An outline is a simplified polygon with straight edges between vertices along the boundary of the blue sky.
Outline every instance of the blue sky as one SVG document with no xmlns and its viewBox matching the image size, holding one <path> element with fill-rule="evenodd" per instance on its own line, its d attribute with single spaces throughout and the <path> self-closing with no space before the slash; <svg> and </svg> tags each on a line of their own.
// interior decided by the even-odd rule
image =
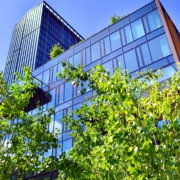
<svg viewBox="0 0 180 180">
<path fill-rule="evenodd" d="M 150 0 L 46 0 L 47 3 L 54 9 L 73 27 L 85 38 L 86 38 L 97 32 L 110 24 L 110 17 L 115 14 L 120 15 L 124 15 L 129 14 L 152 1 Z M 3 71 L 5 64 L 9 48 L 11 38 L 14 25 L 25 15 L 27 11 L 40 2 L 40 0 L 14 0 L 10 1 L 6 0 L 0 0 L 0 22 L 1 26 L 0 31 L 0 52 L 1 50 L 0 59 L 0 71 Z M 179 10 L 180 4 L 180 0 L 161 0 L 161 2 L 174 22 L 180 32 L 180 23 L 179 18 L 180 14 Z"/>
</svg>

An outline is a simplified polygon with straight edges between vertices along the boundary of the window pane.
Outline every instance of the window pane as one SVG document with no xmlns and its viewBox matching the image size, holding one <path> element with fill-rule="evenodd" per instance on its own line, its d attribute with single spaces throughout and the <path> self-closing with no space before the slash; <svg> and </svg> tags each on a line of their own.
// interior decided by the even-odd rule
<svg viewBox="0 0 180 180">
<path fill-rule="evenodd" d="M 73 58 L 72 55 L 69 59 L 68 57 L 68 61 L 72 66 L 73 64 Z"/>
<path fill-rule="evenodd" d="M 162 26 L 162 22 L 158 11 L 156 10 L 152 12 L 148 14 L 147 13 L 147 17 L 149 24 L 150 30 L 152 31 Z"/>
<path fill-rule="evenodd" d="M 63 117 L 63 111 L 59 111 L 61 112 L 57 112 L 55 115 L 54 128 L 55 130 L 56 128 L 60 130 L 60 133 L 62 133 L 62 124 L 61 120 Z"/>
<path fill-rule="evenodd" d="M 104 39 L 105 53 L 106 55 L 110 53 L 111 52 L 110 47 L 109 36 L 105 38 Z"/>
<path fill-rule="evenodd" d="M 56 75 L 57 73 L 57 66 L 54 66 L 52 70 L 53 70 L 52 74 L 53 72 L 52 77 L 52 82 L 55 82 L 57 77 Z"/>
<path fill-rule="evenodd" d="M 80 62 L 81 65 L 81 52 L 80 52 L 74 55 L 74 67 L 77 67 Z"/>
<path fill-rule="evenodd" d="M 151 63 L 152 63 L 151 58 L 149 51 L 149 49 L 147 43 L 146 43 L 142 45 L 141 44 L 141 49 L 144 62 L 145 65 L 147 65 Z"/>
<path fill-rule="evenodd" d="M 134 40 L 135 40 L 145 35 L 144 30 L 141 19 L 136 20 L 135 22 L 131 23 L 131 24 L 133 35 Z"/>
<path fill-rule="evenodd" d="M 91 46 L 91 50 L 92 62 L 100 58 L 100 51 L 99 42 L 96 43 Z"/>
<path fill-rule="evenodd" d="M 126 42 L 129 43 L 133 41 L 132 34 L 131 30 L 130 25 L 128 25 L 123 29 L 125 30 Z"/>
<path fill-rule="evenodd" d="M 72 98 L 72 85 L 70 81 L 69 83 L 65 83 L 65 93 L 64 91 L 65 95 L 65 101 L 66 101 Z"/>
<path fill-rule="evenodd" d="M 49 84 L 49 70 L 48 70 L 44 72 L 43 75 L 43 87 Z"/>
<path fill-rule="evenodd" d="M 67 152 L 66 153 L 71 149 L 72 145 L 72 139 L 68 139 L 70 140 L 63 141 L 63 145 L 62 149 L 63 147 L 63 152 Z"/>
<path fill-rule="evenodd" d="M 112 61 L 110 61 L 108 62 L 103 64 L 102 66 L 109 72 L 112 77 L 113 73 Z"/>
<path fill-rule="evenodd" d="M 122 45 L 125 45 L 126 44 L 125 39 L 124 29 L 121 29 L 120 31 L 121 35 Z"/>
<path fill-rule="evenodd" d="M 134 71 L 138 69 L 138 65 L 135 51 L 134 49 L 126 53 L 124 53 L 125 62 L 126 66 L 126 69 L 128 69 L 130 73 L 131 72 Z"/>
<path fill-rule="evenodd" d="M 162 35 L 148 42 L 149 44 L 149 46 L 151 54 L 153 61 L 156 61 L 167 56 L 171 54 L 171 52 L 167 39 L 165 34 Z"/>
<path fill-rule="evenodd" d="M 86 65 L 91 63 L 90 51 L 90 47 L 86 48 Z"/>
<path fill-rule="evenodd" d="M 138 59 L 138 60 L 140 67 L 143 67 L 143 63 L 141 54 L 140 47 L 137 47 L 136 50 L 137 55 Z"/>
<path fill-rule="evenodd" d="M 64 101 L 64 84 L 60 85 L 60 91 L 59 96 L 60 94 L 59 100 L 59 104 L 63 103 Z"/>
<path fill-rule="evenodd" d="M 119 31 L 116 31 L 116 32 L 110 35 L 111 44 L 111 48 L 112 50 L 113 51 L 121 47 L 121 44 Z"/>
<path fill-rule="evenodd" d="M 125 69 L 125 67 L 123 55 L 121 55 L 117 58 L 118 64 L 118 65 L 121 69 L 121 70 Z"/>
<path fill-rule="evenodd" d="M 149 33 L 149 29 L 146 16 L 144 16 L 143 19 L 143 21 L 146 33 Z"/>
<path fill-rule="evenodd" d="M 101 56 L 104 56 L 105 54 L 105 52 L 103 40 L 100 40 L 101 53 Z"/>
<path fill-rule="evenodd" d="M 48 104 L 48 108 L 54 107 L 55 105 L 55 99 L 56 89 L 54 87 L 54 89 L 50 91 L 51 99 L 51 100 Z"/>
</svg>

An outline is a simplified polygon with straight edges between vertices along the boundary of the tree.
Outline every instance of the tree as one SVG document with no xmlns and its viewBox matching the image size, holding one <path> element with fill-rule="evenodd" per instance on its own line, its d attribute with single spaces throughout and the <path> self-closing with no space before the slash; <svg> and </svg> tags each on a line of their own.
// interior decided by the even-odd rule
<svg viewBox="0 0 180 180">
<path fill-rule="evenodd" d="M 56 57 L 64 52 L 64 48 L 63 50 L 58 44 L 55 44 L 50 51 L 50 58 L 52 59 Z"/>
<path fill-rule="evenodd" d="M 3 77 L 1 72 L 0 75 L 0 98 L 1 102 L 0 107 L 0 168 L 0 179 L 10 179 L 10 176 L 15 174 L 18 179 L 22 179 L 24 175 L 31 171 L 39 172 L 43 170 L 47 170 L 50 171 L 51 167 L 55 167 L 56 157 L 43 158 L 44 154 L 51 148 L 58 148 L 57 132 L 50 132 L 46 129 L 51 121 L 51 117 L 54 113 L 53 109 L 49 109 L 48 113 L 41 112 L 39 107 L 39 112 L 34 116 L 28 114 L 25 109 L 28 105 L 31 98 L 33 96 L 38 85 L 37 83 L 33 82 L 33 78 L 29 68 L 24 68 L 24 77 L 19 76 L 16 72 L 16 81 L 12 85 L 8 85 L 4 82 Z"/>
<path fill-rule="evenodd" d="M 113 15 L 110 20 L 111 24 L 113 24 L 120 20 L 124 17 L 126 16 L 121 16 Z"/>
<path fill-rule="evenodd" d="M 72 81 L 74 86 L 81 86 L 81 95 L 87 91 L 87 85 L 94 92 L 94 96 L 86 101 L 80 108 L 73 112 L 79 117 L 74 119 L 72 114 L 64 117 L 62 121 L 67 125 L 68 129 L 74 131 L 70 134 L 74 137 L 74 145 L 68 154 L 63 154 L 57 165 L 59 172 L 59 179 L 65 179 L 69 180 L 74 179 L 82 180 L 87 179 L 91 180 L 98 179 L 110 179 L 108 180 L 130 179 L 134 180 L 141 179 L 180 179 L 180 125 L 178 120 L 180 119 L 180 98 L 179 94 L 180 90 L 180 71 L 172 76 L 171 81 L 167 81 L 159 82 L 159 78 L 162 76 L 162 72 L 153 73 L 149 70 L 139 75 L 139 78 L 132 77 L 127 71 L 116 70 L 113 76 L 100 65 L 85 73 L 80 65 L 76 68 L 63 62 L 64 70 L 58 76 L 68 81 Z M 83 126 L 85 126 L 85 131 L 83 131 Z"/>
</svg>

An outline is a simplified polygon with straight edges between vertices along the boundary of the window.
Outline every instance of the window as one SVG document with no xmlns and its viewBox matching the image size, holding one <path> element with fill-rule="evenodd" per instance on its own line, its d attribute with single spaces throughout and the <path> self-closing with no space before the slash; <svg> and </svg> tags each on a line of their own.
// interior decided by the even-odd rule
<svg viewBox="0 0 180 180">
<path fill-rule="evenodd" d="M 141 44 L 141 49 L 144 62 L 145 66 L 151 63 L 152 63 L 151 58 L 148 47 L 147 43 L 146 43 L 142 45 Z"/>
<path fill-rule="evenodd" d="M 56 89 L 54 87 L 54 89 L 50 91 L 51 99 L 51 100 L 48 104 L 48 108 L 54 107 L 55 103 L 55 99 Z"/>
<path fill-rule="evenodd" d="M 111 45 L 111 47 L 112 51 L 113 51 L 120 48 L 121 46 L 120 36 L 119 31 L 118 31 L 114 32 L 114 33 L 110 35 Z"/>
<path fill-rule="evenodd" d="M 57 70 L 57 66 L 54 66 L 52 69 L 52 82 L 55 82 L 57 77 L 56 78 Z"/>
<path fill-rule="evenodd" d="M 122 43 L 122 45 L 125 45 L 126 44 L 125 39 L 124 29 L 121 29 L 120 31 Z"/>
<path fill-rule="evenodd" d="M 59 100 L 59 104 L 63 103 L 64 101 L 64 84 L 62 84 L 61 86 L 60 84 L 60 88 L 59 97 L 60 95 Z"/>
<path fill-rule="evenodd" d="M 68 139 L 70 140 L 63 141 L 63 147 L 62 145 L 63 151 L 63 152 L 67 152 L 66 153 L 71 149 L 72 145 L 72 139 Z"/>
<path fill-rule="evenodd" d="M 100 49 L 99 42 L 96 43 L 91 46 L 91 50 L 92 62 L 93 62 L 98 59 L 100 58 Z"/>
<path fill-rule="evenodd" d="M 55 115 L 54 128 L 55 130 L 56 128 L 60 130 L 60 133 L 62 133 L 62 124 L 61 120 L 63 117 L 63 111 L 59 111 L 61 112 L 57 112 Z"/>
<path fill-rule="evenodd" d="M 119 55 L 121 56 L 117 57 L 118 65 L 119 66 L 121 70 L 125 69 L 125 67 L 123 55 Z"/>
<path fill-rule="evenodd" d="M 139 19 L 137 20 L 132 23 L 131 24 L 133 35 L 134 40 L 135 40 L 145 35 L 144 30 L 141 19 Z"/>
<path fill-rule="evenodd" d="M 131 30 L 130 25 L 128 25 L 123 29 L 125 30 L 126 42 L 129 43 L 133 41 L 132 34 Z"/>
<path fill-rule="evenodd" d="M 158 11 L 156 10 L 154 11 L 150 12 L 152 13 L 147 14 L 147 17 L 150 29 L 152 31 L 162 26 L 162 22 Z"/>
<path fill-rule="evenodd" d="M 104 63 L 102 66 L 109 72 L 112 77 L 113 73 L 112 61 L 107 61 L 109 62 Z"/>
<path fill-rule="evenodd" d="M 81 65 L 81 52 L 80 52 L 74 55 L 74 67 L 77 67 L 80 62 Z"/>
<path fill-rule="evenodd" d="M 65 95 L 64 94 L 65 101 L 66 101 L 72 98 L 72 85 L 70 81 L 69 83 L 65 83 L 65 89 L 64 93 Z"/>
<path fill-rule="evenodd" d="M 105 54 L 104 44 L 103 40 L 104 39 L 100 40 L 101 53 L 101 56 L 104 56 Z"/>
<path fill-rule="evenodd" d="M 44 72 L 43 75 L 43 87 L 44 87 L 49 84 L 49 70 L 48 70 Z"/>
<path fill-rule="evenodd" d="M 148 42 L 149 44 L 150 51 L 153 61 L 156 61 L 165 57 L 171 54 L 171 52 L 167 39 L 165 34 L 162 35 Z"/>
<path fill-rule="evenodd" d="M 149 29 L 147 21 L 146 16 L 143 17 L 143 22 L 145 29 L 146 33 L 149 33 Z"/>
<path fill-rule="evenodd" d="M 125 53 L 124 54 L 125 61 L 126 67 L 127 70 L 128 68 L 129 72 L 130 72 L 134 71 L 138 69 L 138 65 L 135 51 L 134 49 Z"/>
<path fill-rule="evenodd" d="M 91 62 L 90 51 L 90 47 L 89 47 L 87 48 L 86 49 L 86 65 L 90 64 Z"/>
<path fill-rule="evenodd" d="M 140 48 L 141 47 L 137 47 L 136 50 L 137 55 L 138 59 L 138 60 L 140 67 L 143 67 L 143 62 L 141 53 Z"/>
<path fill-rule="evenodd" d="M 110 53 L 111 52 L 110 47 L 109 36 L 105 38 L 104 37 L 104 41 L 105 53 L 106 55 Z"/>
</svg>

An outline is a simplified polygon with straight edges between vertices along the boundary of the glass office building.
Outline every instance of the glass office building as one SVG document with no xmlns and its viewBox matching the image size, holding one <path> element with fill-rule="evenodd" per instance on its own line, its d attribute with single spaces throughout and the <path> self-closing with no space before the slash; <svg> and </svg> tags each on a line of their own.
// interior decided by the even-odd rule
<svg viewBox="0 0 180 180">
<path fill-rule="evenodd" d="M 69 49 L 69 47 L 77 43 L 84 38 L 72 27 L 57 13 L 44 1 L 39 4 L 29 11 L 27 13 L 14 27 L 13 33 L 8 54 L 8 55 L 4 72 L 4 78 L 7 83 L 11 84 L 14 79 L 14 72 L 20 72 L 22 75 L 22 65 L 30 66 L 32 71 L 45 63 L 50 60 L 49 53 L 50 50 L 54 44 L 58 44 L 65 50 Z"/>
<path fill-rule="evenodd" d="M 42 111 L 46 112 L 49 108 L 54 107 L 55 109 L 55 114 L 52 118 L 52 121 L 49 125 L 48 129 L 51 131 L 58 127 L 61 131 L 59 135 L 59 143 L 63 147 L 56 149 L 51 149 L 44 154 L 45 157 L 51 155 L 59 157 L 62 152 L 67 152 L 73 145 L 73 139 L 70 135 L 70 131 L 67 130 L 65 125 L 60 120 L 63 116 L 68 114 L 72 110 L 76 110 L 85 99 L 92 96 L 92 91 L 90 90 L 84 95 L 80 95 L 78 87 L 73 87 L 72 83 L 68 83 L 63 80 L 59 80 L 56 76 L 56 73 L 62 71 L 62 66 L 61 61 L 67 61 L 72 63 L 76 67 L 80 62 L 84 67 L 84 71 L 87 71 L 91 68 L 101 64 L 112 74 L 117 66 L 119 66 L 123 69 L 128 69 L 132 75 L 137 76 L 136 71 L 140 72 L 150 68 L 154 71 L 160 68 L 165 72 L 161 80 L 169 79 L 173 73 L 177 71 L 177 67 L 176 65 L 180 59 L 180 35 L 174 24 L 161 4 L 159 0 L 155 0 L 136 11 L 130 14 L 114 24 L 106 28 L 60 55 L 54 59 L 44 64 L 32 72 L 34 76 L 44 83 L 40 87 L 49 94 L 51 95 L 51 100 L 46 103 L 42 103 Z M 38 180 L 46 178 L 55 179 L 57 176 L 57 171 L 53 171 L 51 172 L 46 172 L 39 174 L 32 174 L 28 176 L 32 176 Z M 29 107 L 28 113 L 34 115 L 37 113 L 37 108 Z M 39 96 L 38 99 L 43 100 L 43 96 Z M 48 42 L 43 40 L 46 47 Z M 35 100 L 30 104 L 35 104 Z M 47 22 L 45 19 L 43 23 Z"/>
</svg>

